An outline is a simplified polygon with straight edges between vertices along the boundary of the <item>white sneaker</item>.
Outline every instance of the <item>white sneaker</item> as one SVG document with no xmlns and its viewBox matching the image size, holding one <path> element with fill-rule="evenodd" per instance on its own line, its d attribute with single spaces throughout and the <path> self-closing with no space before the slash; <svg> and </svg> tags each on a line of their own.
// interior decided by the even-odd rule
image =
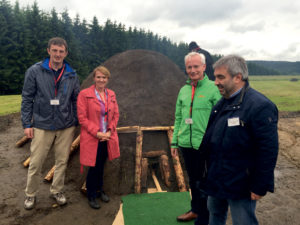
<svg viewBox="0 0 300 225">
<path fill-rule="evenodd" d="M 58 192 L 60 193 L 53 194 L 52 197 L 53 198 L 55 199 L 58 205 L 65 205 L 67 202 L 66 198 L 63 194 L 62 192 Z"/>
<path fill-rule="evenodd" d="M 25 199 L 24 203 L 24 207 L 26 210 L 30 210 L 34 208 L 36 200 L 36 197 L 28 197 L 28 195 Z"/>
</svg>

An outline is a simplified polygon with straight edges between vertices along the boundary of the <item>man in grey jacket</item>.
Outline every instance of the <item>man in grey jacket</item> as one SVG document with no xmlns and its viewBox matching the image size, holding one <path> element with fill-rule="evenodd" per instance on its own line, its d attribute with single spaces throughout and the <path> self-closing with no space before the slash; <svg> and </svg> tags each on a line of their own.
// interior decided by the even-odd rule
<svg viewBox="0 0 300 225">
<path fill-rule="evenodd" d="M 59 205 L 63 205 L 67 203 L 66 197 L 63 195 L 62 190 L 64 186 L 64 178 L 70 151 L 70 146 L 74 137 L 75 126 L 78 124 L 76 105 L 77 98 L 80 88 L 78 77 L 76 73 L 64 59 L 68 53 L 68 47 L 66 41 L 58 36 L 49 40 L 47 50 L 49 57 L 44 60 L 33 65 L 26 71 L 22 95 L 21 116 L 25 134 L 28 138 L 32 138 L 30 162 L 25 192 L 26 196 L 24 204 L 25 209 L 30 209 L 34 208 L 36 201 L 36 196 L 38 189 L 41 169 L 49 151 L 52 147 L 55 153 L 55 170 L 52 184 L 50 188 L 51 195 Z"/>
</svg>

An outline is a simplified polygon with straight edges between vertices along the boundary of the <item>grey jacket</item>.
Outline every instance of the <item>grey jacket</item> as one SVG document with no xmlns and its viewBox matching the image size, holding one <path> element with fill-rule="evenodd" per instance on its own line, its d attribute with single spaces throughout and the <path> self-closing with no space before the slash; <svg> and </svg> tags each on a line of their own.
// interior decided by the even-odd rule
<svg viewBox="0 0 300 225">
<path fill-rule="evenodd" d="M 80 90 L 80 86 L 78 77 L 73 69 L 65 61 L 65 68 L 58 87 L 56 99 L 59 99 L 59 105 L 51 105 L 49 100 L 55 99 L 55 83 L 54 78 L 55 76 L 53 72 L 49 67 L 49 57 L 43 61 L 35 64 L 28 69 L 25 75 L 24 86 L 23 85 L 22 95 L 21 114 L 22 124 L 24 128 L 33 127 L 48 130 L 55 130 L 64 129 L 78 124 L 76 103 L 78 94 Z"/>
</svg>

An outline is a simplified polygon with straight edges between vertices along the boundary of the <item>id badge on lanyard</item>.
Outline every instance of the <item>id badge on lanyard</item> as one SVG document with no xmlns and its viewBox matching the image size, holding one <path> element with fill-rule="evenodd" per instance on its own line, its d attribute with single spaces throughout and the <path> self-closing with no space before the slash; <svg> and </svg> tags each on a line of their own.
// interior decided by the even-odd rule
<svg viewBox="0 0 300 225">
<path fill-rule="evenodd" d="M 190 125 L 194 124 L 193 123 L 192 115 L 192 111 L 194 96 L 196 87 L 193 85 L 192 84 L 192 89 L 191 100 L 190 113 L 190 117 L 185 119 L 185 124 Z"/>
<path fill-rule="evenodd" d="M 50 101 L 50 105 L 59 105 L 60 103 L 59 104 L 59 99 L 51 99 Z"/>
<path fill-rule="evenodd" d="M 60 105 L 60 103 L 59 99 L 56 98 L 57 94 L 57 88 L 56 86 L 58 82 L 62 76 L 63 73 L 65 68 L 65 66 L 64 64 L 60 74 L 59 75 L 57 79 L 54 77 L 55 87 L 55 99 L 50 99 L 50 105 Z M 49 63 L 49 68 L 52 69 L 51 67 L 50 60 Z"/>
</svg>

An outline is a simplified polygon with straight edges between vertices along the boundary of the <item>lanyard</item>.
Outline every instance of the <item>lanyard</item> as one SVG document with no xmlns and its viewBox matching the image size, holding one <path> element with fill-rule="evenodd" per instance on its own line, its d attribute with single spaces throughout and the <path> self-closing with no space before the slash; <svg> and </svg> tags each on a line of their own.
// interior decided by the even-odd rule
<svg viewBox="0 0 300 225">
<path fill-rule="evenodd" d="M 104 92 L 106 96 L 106 101 L 105 98 L 104 99 L 100 93 L 99 94 L 102 101 L 105 105 L 105 120 L 107 123 L 107 118 L 108 112 L 107 114 L 108 110 L 108 97 L 106 89 L 105 90 Z"/>
<path fill-rule="evenodd" d="M 65 68 L 65 64 L 64 64 L 60 74 L 59 75 L 57 79 L 56 78 L 54 75 L 55 89 L 55 98 L 57 95 L 57 84 L 61 77 L 63 73 Z M 49 60 L 49 68 L 52 69 L 50 62 Z"/>
<path fill-rule="evenodd" d="M 192 115 L 192 111 L 194 96 L 195 92 L 196 88 L 197 87 L 192 84 L 192 91 L 191 98 L 190 113 L 190 118 Z"/>
</svg>

